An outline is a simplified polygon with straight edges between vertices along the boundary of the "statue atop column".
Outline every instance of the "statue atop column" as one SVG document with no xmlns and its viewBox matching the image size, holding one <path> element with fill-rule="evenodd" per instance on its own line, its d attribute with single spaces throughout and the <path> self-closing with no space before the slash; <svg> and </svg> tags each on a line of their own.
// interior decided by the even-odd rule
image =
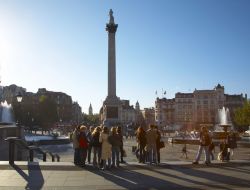
<svg viewBox="0 0 250 190">
<path fill-rule="evenodd" d="M 109 23 L 106 24 L 106 31 L 108 31 L 110 33 L 115 33 L 117 29 L 118 25 L 119 24 L 115 24 L 114 19 L 113 13 L 112 9 L 110 9 L 109 14 L 110 20 L 109 18 Z"/>
<path fill-rule="evenodd" d="M 112 9 L 110 9 L 109 14 L 110 18 L 109 22 L 110 24 L 114 24 L 114 20 L 113 13 Z"/>
</svg>

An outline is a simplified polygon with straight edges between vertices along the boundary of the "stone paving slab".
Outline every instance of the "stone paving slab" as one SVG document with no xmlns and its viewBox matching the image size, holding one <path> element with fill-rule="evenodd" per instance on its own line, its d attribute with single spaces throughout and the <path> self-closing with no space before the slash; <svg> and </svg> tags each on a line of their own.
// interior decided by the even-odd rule
<svg viewBox="0 0 250 190">
<path fill-rule="evenodd" d="M 9 166 L 8 163 L 0 162 L 0 189 L 85 189 L 149 189 L 214 189 L 225 189 L 229 190 L 238 189 L 250 189 L 250 161 L 235 160 L 229 163 L 214 162 L 214 163 L 208 166 L 202 164 L 196 165 L 192 165 L 191 162 L 165 162 L 158 166 L 152 165 L 145 165 L 134 162 L 130 162 L 119 168 L 104 171 L 95 169 L 91 166 L 87 166 L 86 168 L 80 168 L 73 165 L 73 163 L 55 163 L 46 162 L 44 163 L 39 163 L 17 162 L 15 166 Z"/>
</svg>

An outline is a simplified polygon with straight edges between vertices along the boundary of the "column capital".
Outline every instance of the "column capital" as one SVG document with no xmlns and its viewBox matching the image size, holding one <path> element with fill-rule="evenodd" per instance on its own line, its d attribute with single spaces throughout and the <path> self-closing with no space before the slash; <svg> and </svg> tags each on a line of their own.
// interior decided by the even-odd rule
<svg viewBox="0 0 250 190">
<path fill-rule="evenodd" d="M 110 33 L 115 33 L 117 29 L 118 25 L 118 24 L 109 23 L 107 24 L 106 25 L 106 31 L 108 31 Z"/>
</svg>

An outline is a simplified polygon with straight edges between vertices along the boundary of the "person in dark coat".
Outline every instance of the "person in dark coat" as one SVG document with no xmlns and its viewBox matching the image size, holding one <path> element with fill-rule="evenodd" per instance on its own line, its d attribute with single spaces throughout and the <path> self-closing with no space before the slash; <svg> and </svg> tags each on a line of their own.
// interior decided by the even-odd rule
<svg viewBox="0 0 250 190">
<path fill-rule="evenodd" d="M 146 138 L 146 133 L 144 129 L 142 129 L 144 128 L 140 126 L 137 130 L 136 134 L 137 144 L 138 142 L 139 154 L 139 162 L 141 163 L 145 163 L 146 156 L 145 147 L 147 143 Z"/>
<path fill-rule="evenodd" d="M 157 132 L 156 145 L 156 152 L 158 164 L 160 163 L 160 147 L 161 149 L 160 145 L 161 135 L 159 130 L 157 126 L 155 124 L 156 134 Z"/>
<path fill-rule="evenodd" d="M 230 160 L 230 156 L 232 158 L 234 153 L 234 149 L 237 148 L 237 139 L 236 135 L 232 130 L 228 135 L 226 140 L 227 148 L 228 148 L 227 153 L 228 151 L 227 159 Z"/>
<path fill-rule="evenodd" d="M 101 130 L 102 130 L 101 127 L 96 127 L 91 135 L 92 135 L 92 141 L 91 145 L 92 143 L 93 155 L 93 166 L 96 167 L 100 167 L 101 161 L 101 143 L 99 142 L 99 138 Z"/>
<path fill-rule="evenodd" d="M 79 165 L 80 163 L 80 155 L 79 142 L 80 126 L 77 126 L 74 130 L 72 135 L 72 139 L 74 151 L 74 163 L 75 165 Z"/>
<path fill-rule="evenodd" d="M 119 139 L 121 139 L 120 154 L 120 161 L 121 163 L 125 163 L 124 158 L 123 160 L 124 155 L 123 142 L 123 135 L 122 130 L 120 126 L 118 126 L 117 129 L 117 133 L 121 138 Z"/>
<path fill-rule="evenodd" d="M 209 154 L 211 156 L 211 160 L 214 160 L 214 156 L 213 152 L 215 148 L 215 146 L 213 142 L 211 140 L 211 142 L 208 148 Z"/>
<path fill-rule="evenodd" d="M 87 137 L 89 144 L 87 152 L 88 160 L 89 165 L 91 163 L 91 159 L 92 145 L 92 134 L 95 128 L 92 126 L 91 125 L 87 134 Z"/>
<path fill-rule="evenodd" d="M 116 127 L 112 127 L 111 130 L 111 135 L 109 137 L 109 141 L 112 146 L 112 167 L 116 166 L 119 167 L 119 156 L 121 144 L 122 140 L 120 135 L 117 133 L 117 129 Z"/>
</svg>

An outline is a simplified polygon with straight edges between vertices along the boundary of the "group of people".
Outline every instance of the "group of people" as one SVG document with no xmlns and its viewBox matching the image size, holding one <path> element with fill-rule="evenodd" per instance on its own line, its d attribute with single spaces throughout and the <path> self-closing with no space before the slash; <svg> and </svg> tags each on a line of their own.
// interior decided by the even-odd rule
<svg viewBox="0 0 250 190">
<path fill-rule="evenodd" d="M 88 157 L 88 163 L 91 163 L 91 152 L 93 152 L 93 166 L 104 170 L 113 167 L 119 167 L 119 162 L 124 162 L 123 157 L 123 138 L 122 134 L 121 127 L 112 127 L 109 132 L 109 128 L 105 127 L 106 126 L 90 127 L 89 130 L 86 126 L 83 125 L 76 127 L 74 131 L 72 136 L 74 152 L 74 164 L 83 167 L 85 166 L 86 160 Z"/>
<path fill-rule="evenodd" d="M 212 140 L 206 127 L 203 126 L 201 129 L 199 140 L 200 140 L 200 143 L 196 157 L 193 163 L 194 164 L 199 164 L 199 161 L 203 150 L 204 150 L 205 156 L 205 164 L 207 165 L 211 163 L 211 160 L 214 160 L 214 154 L 213 154 L 215 146 Z M 225 137 L 221 142 L 219 145 L 220 149 L 218 156 L 218 160 L 225 161 L 229 161 L 230 159 L 230 155 L 232 158 L 233 154 L 233 151 L 236 147 L 237 149 L 236 137 L 235 133 L 232 131 L 229 133 L 225 133 L 226 136 Z"/>
<path fill-rule="evenodd" d="M 119 167 L 120 163 L 124 162 L 123 158 L 124 156 L 123 141 L 122 128 L 118 126 L 119 127 L 111 127 L 111 129 L 105 126 L 92 127 L 88 128 L 82 125 L 75 128 L 72 135 L 73 144 L 74 152 L 74 164 L 84 167 L 86 162 L 91 163 L 91 153 L 93 153 L 93 158 L 92 162 L 94 167 L 97 167 L 104 170 L 113 167 Z M 135 134 L 136 136 L 137 146 L 135 152 L 139 163 L 160 164 L 160 149 L 165 146 L 163 141 L 161 141 L 161 133 L 156 125 L 150 125 L 148 130 L 146 130 L 141 126 L 137 129 Z M 197 154 L 193 164 L 198 164 L 202 154 L 203 149 L 204 150 L 205 156 L 205 164 L 210 164 L 212 159 L 214 161 L 214 154 L 213 154 L 215 146 L 212 140 L 206 127 L 202 127 L 200 133 L 199 140 L 200 142 Z M 220 151 L 218 155 L 218 159 L 224 161 L 230 159 L 230 155 L 233 156 L 233 151 L 237 146 L 235 133 L 231 132 L 226 134 L 226 138 L 220 143 Z M 187 149 L 185 144 L 182 151 L 184 157 L 184 154 L 187 159 Z"/>
<path fill-rule="evenodd" d="M 161 141 L 161 134 L 156 125 L 150 125 L 149 129 L 146 132 L 143 127 L 139 127 L 136 132 L 137 147 L 136 154 L 139 162 L 142 163 L 148 162 L 149 164 L 156 163 L 154 164 L 159 164 L 160 162 L 160 149 L 163 148 L 164 143 Z"/>
</svg>

